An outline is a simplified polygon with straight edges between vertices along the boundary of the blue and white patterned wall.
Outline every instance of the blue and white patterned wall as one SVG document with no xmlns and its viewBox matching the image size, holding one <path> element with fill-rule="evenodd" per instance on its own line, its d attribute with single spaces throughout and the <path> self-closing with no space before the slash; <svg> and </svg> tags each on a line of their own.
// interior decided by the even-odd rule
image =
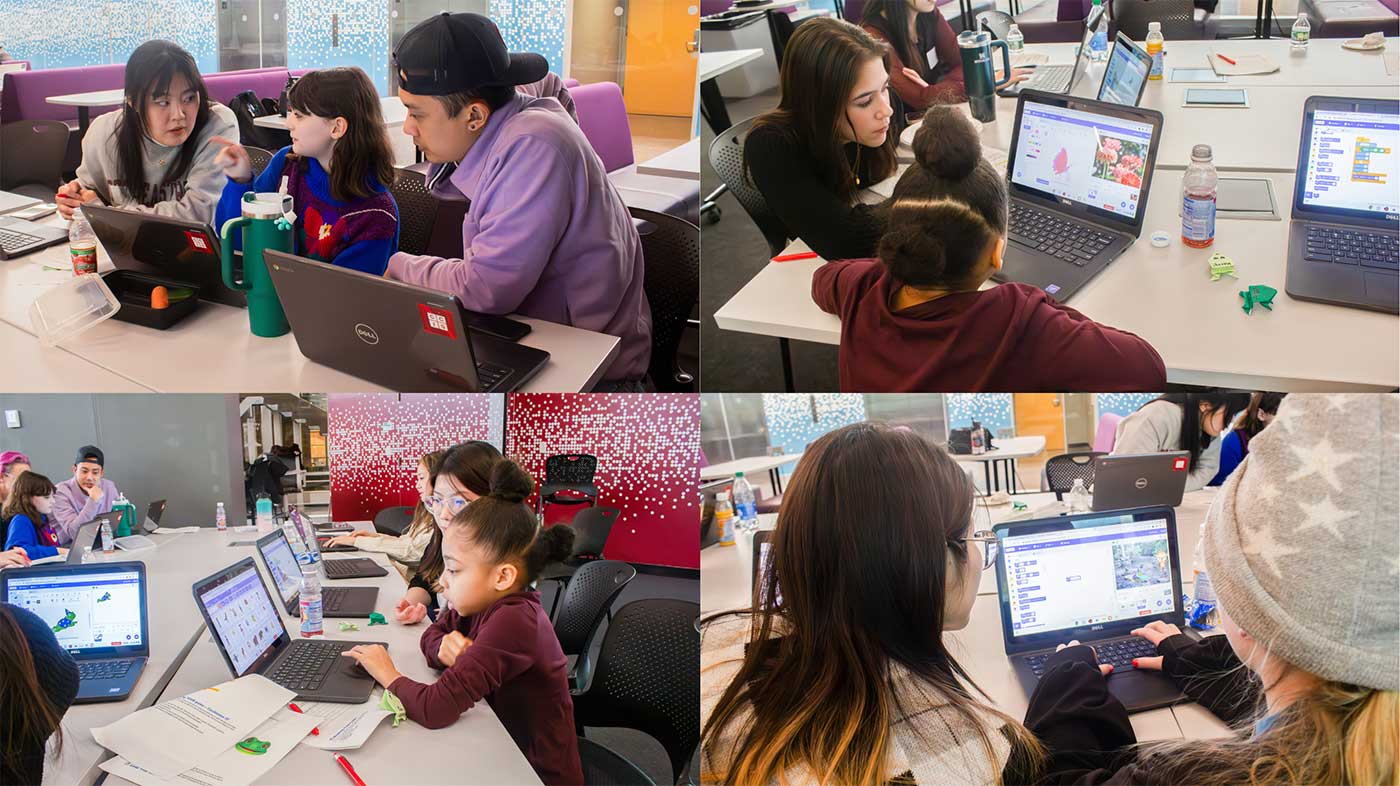
<svg viewBox="0 0 1400 786">
<path fill-rule="evenodd" d="M 1095 395 L 1095 423 L 1103 414 L 1112 413 L 1125 417 L 1138 409 L 1144 404 L 1158 397 L 1160 393 L 1101 393 Z"/>
<path fill-rule="evenodd" d="M 763 407 L 769 442 L 772 447 L 781 447 L 785 454 L 802 453 L 808 443 L 837 428 L 866 420 L 866 410 L 863 396 L 859 394 L 763 394 Z M 793 464 L 784 469 L 785 474 L 792 472 Z"/>
<path fill-rule="evenodd" d="M 49 0 L 0 0 L 0 42 L 13 58 L 31 61 L 31 68 L 39 69 L 123 63 L 138 46 L 148 40 L 160 38 L 174 41 L 190 52 L 203 73 L 218 71 L 215 7 L 213 0 L 67 0 L 59 5 Z"/>
<path fill-rule="evenodd" d="M 974 419 L 995 436 L 1003 429 L 1012 429 L 1014 435 L 1014 424 L 1013 395 L 1008 393 L 993 393 L 989 394 L 945 394 L 948 429 L 970 427 Z"/>
</svg>

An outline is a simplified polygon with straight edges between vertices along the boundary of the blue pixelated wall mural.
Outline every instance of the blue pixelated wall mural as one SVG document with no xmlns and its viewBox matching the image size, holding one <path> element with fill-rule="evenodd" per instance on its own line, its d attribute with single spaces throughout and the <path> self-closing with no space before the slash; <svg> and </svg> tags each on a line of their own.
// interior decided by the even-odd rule
<svg viewBox="0 0 1400 786">
<path fill-rule="evenodd" d="M 0 0 L 0 42 L 15 59 L 30 60 L 32 69 L 42 69 L 123 63 L 140 44 L 151 39 L 171 39 L 190 52 L 203 73 L 218 71 L 215 6 L 213 0 L 68 0 L 59 6 L 48 0 Z"/>
<path fill-rule="evenodd" d="M 866 410 L 863 396 L 859 394 L 763 394 L 764 415 L 770 445 L 787 454 L 802 453 L 808 443 L 837 428 L 866 420 Z M 784 474 L 790 474 L 795 465 L 789 465 L 783 469 Z"/>
<path fill-rule="evenodd" d="M 1138 409 L 1144 404 L 1158 397 L 1159 393 L 1101 393 L 1095 395 L 1095 422 L 1105 414 L 1110 413 L 1125 417 Z"/>
<path fill-rule="evenodd" d="M 1014 436 L 1014 424 L 1013 395 L 1008 393 L 991 393 L 987 394 L 944 394 L 947 416 L 947 425 L 949 429 L 970 427 L 974 419 L 995 436 L 999 436 L 1009 429 Z"/>
</svg>

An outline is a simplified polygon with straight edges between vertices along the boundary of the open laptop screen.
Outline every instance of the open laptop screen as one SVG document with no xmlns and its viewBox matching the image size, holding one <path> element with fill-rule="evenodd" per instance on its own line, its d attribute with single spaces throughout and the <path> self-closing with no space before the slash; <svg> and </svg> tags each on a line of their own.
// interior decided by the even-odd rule
<svg viewBox="0 0 1400 786">
<path fill-rule="evenodd" d="M 1400 136 L 1400 117 L 1394 113 L 1331 110 L 1318 108 L 1313 114 L 1311 131 L 1307 140 L 1308 148 L 1302 205 L 1306 207 L 1347 211 L 1351 214 L 1380 219 L 1400 214 Z"/>
<path fill-rule="evenodd" d="M 243 676 L 253 670 L 274 653 L 279 639 L 286 636 L 286 630 L 251 560 L 245 560 L 195 587 L 195 594 L 203 608 L 204 614 L 236 676 Z"/>
<path fill-rule="evenodd" d="M 1082 520 L 1074 529 L 1016 534 L 1013 529 L 1002 541 L 1009 608 L 1013 638 L 1060 630 L 1091 627 L 1173 611 L 1179 603 L 1174 594 L 1173 564 L 1167 518 L 1142 518 L 1126 515 L 1111 517 L 1103 526 L 1086 526 Z"/>
<path fill-rule="evenodd" d="M 1060 201 L 1067 201 L 1133 220 L 1137 219 L 1144 200 L 1142 196 L 1153 139 L 1153 125 L 1147 122 L 1063 106 L 1026 100 L 1022 107 L 1011 168 L 1012 183 Z"/>
<path fill-rule="evenodd" d="M 273 581 L 277 588 L 284 604 L 299 595 L 300 581 L 300 568 L 284 534 L 278 530 L 259 540 L 257 544 Z"/>
<path fill-rule="evenodd" d="M 145 640 L 143 576 L 139 568 L 117 564 L 95 570 L 88 568 L 68 568 L 26 576 L 26 571 L 17 571 L 6 577 L 7 601 L 37 615 L 49 625 L 61 646 L 74 655 L 112 655 L 115 648 L 145 648 L 149 643 Z"/>
<path fill-rule="evenodd" d="M 1136 106 L 1140 98 L 1151 67 L 1151 57 L 1141 50 L 1123 33 L 1119 32 L 1112 51 L 1098 95 L 1098 100 L 1129 106 Z"/>
</svg>

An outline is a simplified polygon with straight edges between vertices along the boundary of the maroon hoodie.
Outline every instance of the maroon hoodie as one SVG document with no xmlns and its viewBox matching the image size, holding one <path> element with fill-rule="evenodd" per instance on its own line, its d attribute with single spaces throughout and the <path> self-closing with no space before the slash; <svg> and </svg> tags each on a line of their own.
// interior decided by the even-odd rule
<svg viewBox="0 0 1400 786">
<path fill-rule="evenodd" d="M 431 686 L 402 676 L 388 686 L 400 699 L 409 718 L 429 728 L 445 728 L 484 697 L 542 781 L 550 786 L 583 783 L 567 675 L 567 662 L 550 621 L 541 606 L 538 591 L 521 591 L 499 600 L 482 613 L 465 618 L 450 608 L 443 609 L 436 622 L 425 631 L 419 643 L 430 667 L 445 669 L 437 657 L 442 638 L 457 630 L 473 641 Z"/>
<path fill-rule="evenodd" d="M 861 392 L 974 391 L 1072 391 L 1089 392 L 1162 390 L 1165 385 L 1164 363 L 1149 343 L 1135 335 L 1098 324 L 1028 284 L 1006 283 L 986 290 L 952 294 L 894 313 L 888 305 L 900 287 L 878 258 L 832 261 L 819 268 L 813 276 L 812 296 L 818 307 L 842 319 L 839 370 L 841 390 Z"/>
</svg>

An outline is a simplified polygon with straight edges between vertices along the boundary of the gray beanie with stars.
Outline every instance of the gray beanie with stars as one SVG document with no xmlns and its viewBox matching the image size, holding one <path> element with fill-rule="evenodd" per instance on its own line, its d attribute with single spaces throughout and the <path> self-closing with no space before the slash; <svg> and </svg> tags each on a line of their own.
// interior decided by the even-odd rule
<svg viewBox="0 0 1400 786">
<path fill-rule="evenodd" d="M 1389 394 L 1320 395 L 1292 394 L 1284 399 L 1274 421 L 1249 443 L 1249 454 L 1224 484 L 1206 521 L 1203 533 L 1205 562 L 1220 605 L 1233 622 L 1286 662 L 1328 680 L 1386 690 L 1400 690 L 1400 437 L 1400 396 Z"/>
</svg>

